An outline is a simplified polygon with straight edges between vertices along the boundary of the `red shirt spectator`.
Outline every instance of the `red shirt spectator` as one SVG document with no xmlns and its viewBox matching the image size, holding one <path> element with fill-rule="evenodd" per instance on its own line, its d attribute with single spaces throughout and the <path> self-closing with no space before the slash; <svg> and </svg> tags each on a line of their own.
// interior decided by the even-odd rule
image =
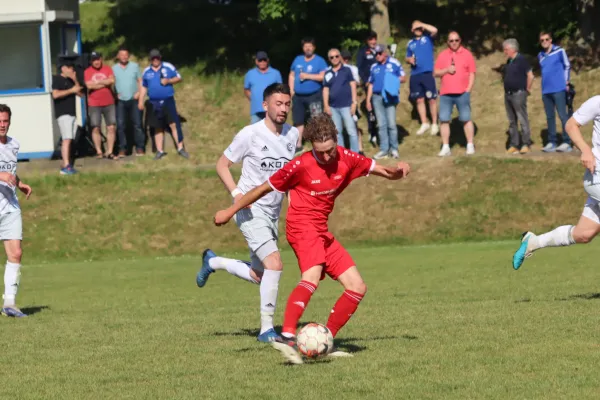
<svg viewBox="0 0 600 400">
<path fill-rule="evenodd" d="M 434 69 L 439 70 L 449 68 L 453 62 L 456 70 L 454 74 L 447 73 L 441 77 L 440 95 L 451 94 L 461 94 L 466 92 L 469 85 L 470 74 L 476 72 L 475 60 L 471 52 L 462 46 L 455 51 L 450 48 L 443 50 L 438 56 Z"/>
<path fill-rule="evenodd" d="M 115 101 L 113 93 L 110 87 L 102 87 L 104 88 L 89 91 L 88 98 L 88 105 L 94 107 L 102 107 L 115 104 Z M 88 67 L 84 72 L 84 78 L 85 82 L 93 81 L 92 82 L 105 80 L 114 75 L 112 68 L 102 64 L 99 69 L 92 66 Z"/>
</svg>

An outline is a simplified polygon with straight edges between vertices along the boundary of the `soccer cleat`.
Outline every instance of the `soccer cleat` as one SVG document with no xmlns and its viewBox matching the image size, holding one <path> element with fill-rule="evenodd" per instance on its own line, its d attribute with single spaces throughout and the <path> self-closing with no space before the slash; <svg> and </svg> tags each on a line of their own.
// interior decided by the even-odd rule
<svg viewBox="0 0 600 400">
<path fill-rule="evenodd" d="M 425 132 L 431 128 L 431 125 L 427 123 L 423 123 L 425 124 L 422 124 L 418 130 L 417 129 L 416 135 L 421 135 L 425 133 Z"/>
<path fill-rule="evenodd" d="M 388 154 L 387 152 L 379 151 L 372 157 L 377 160 L 382 159 L 386 159 L 388 158 Z"/>
<path fill-rule="evenodd" d="M 512 146 L 507 150 L 507 154 L 519 154 L 519 149 L 515 147 Z"/>
<path fill-rule="evenodd" d="M 525 145 L 520 149 L 520 154 L 527 154 L 531 152 L 531 150 L 529 146 Z"/>
<path fill-rule="evenodd" d="M 553 143 L 547 143 L 542 150 L 542 151 L 547 153 L 551 152 L 555 152 L 556 150 L 556 145 Z"/>
<path fill-rule="evenodd" d="M 272 328 L 268 330 L 259 335 L 258 334 L 257 340 L 260 342 L 265 343 L 269 343 L 277 341 L 281 339 L 280 335 Z"/>
<path fill-rule="evenodd" d="M 11 307 L 6 307 L 2 308 L 0 314 L 6 317 L 10 317 L 19 318 L 27 317 L 27 315 L 21 311 L 21 310 L 14 306 L 9 306 Z"/>
<path fill-rule="evenodd" d="M 443 146 L 441 150 L 438 154 L 439 157 L 444 157 L 451 156 L 451 151 L 449 147 L 447 147 Z"/>
<path fill-rule="evenodd" d="M 522 265 L 525 259 L 531 256 L 533 253 L 527 251 L 528 247 L 529 241 L 535 235 L 531 232 L 525 232 L 522 236 L 521 244 L 519 248 L 515 253 L 513 257 L 513 266 L 514 270 L 518 270 Z"/>
<path fill-rule="evenodd" d="M 439 132 L 439 125 L 435 124 L 432 124 L 431 129 L 430 135 L 431 134 L 433 136 L 437 136 Z"/>
<path fill-rule="evenodd" d="M 468 143 L 466 149 L 466 155 L 471 155 L 475 154 L 475 149 L 474 144 L 470 143 Z"/>
<path fill-rule="evenodd" d="M 211 249 L 206 249 L 203 253 L 203 262 L 202 266 L 200 270 L 197 274 L 196 279 L 197 286 L 201 288 L 204 287 L 210 275 L 216 271 L 210 267 L 209 262 L 210 259 L 216 257 L 216 255 Z"/>
<path fill-rule="evenodd" d="M 556 150 L 558 152 L 572 152 L 573 149 L 572 146 L 567 143 L 563 143 L 557 147 Z"/>
<path fill-rule="evenodd" d="M 291 339 L 284 338 L 280 338 L 279 340 L 272 342 L 272 346 L 282 354 L 285 359 L 289 362 L 293 364 L 303 364 L 303 359 L 297 348 L 295 338 Z"/>
</svg>

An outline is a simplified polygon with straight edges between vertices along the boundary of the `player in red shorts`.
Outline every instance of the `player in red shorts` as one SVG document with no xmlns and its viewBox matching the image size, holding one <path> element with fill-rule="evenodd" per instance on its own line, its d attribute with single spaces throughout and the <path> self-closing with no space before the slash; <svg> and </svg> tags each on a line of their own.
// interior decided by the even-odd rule
<svg viewBox="0 0 600 400">
<path fill-rule="evenodd" d="M 296 157 L 270 177 L 268 181 L 248 192 L 237 202 L 225 210 L 218 211 L 213 222 L 218 226 L 225 224 L 241 209 L 253 203 L 271 191 L 288 192 L 289 202 L 286 224 L 286 237 L 297 257 L 301 273 L 301 280 L 289 297 L 284 316 L 282 335 L 286 340 L 282 343 L 272 343 L 290 362 L 299 364 L 303 361 L 294 344 L 297 324 L 319 283 L 327 275 L 341 283 L 345 290 L 332 309 L 327 325 L 334 337 L 348 321 L 365 295 L 367 288 L 350 255 L 328 230 L 327 222 L 336 198 L 354 179 L 371 174 L 393 180 L 401 179 L 409 173 L 411 167 L 402 161 L 393 167 L 378 165 L 372 160 L 337 145 L 337 131 L 331 118 L 326 113 L 312 118 L 305 128 L 305 138 L 312 143 L 313 150 Z"/>
</svg>

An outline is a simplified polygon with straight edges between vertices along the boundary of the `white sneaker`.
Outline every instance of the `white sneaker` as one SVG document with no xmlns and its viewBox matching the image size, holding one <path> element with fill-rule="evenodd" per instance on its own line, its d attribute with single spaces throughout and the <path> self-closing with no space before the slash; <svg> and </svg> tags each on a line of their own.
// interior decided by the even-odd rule
<svg viewBox="0 0 600 400">
<path fill-rule="evenodd" d="M 426 131 L 430 129 L 431 125 L 427 123 L 423 123 L 425 124 L 422 124 L 416 133 L 416 135 L 421 135 L 425 133 Z"/>
<path fill-rule="evenodd" d="M 473 143 L 468 143 L 467 146 L 466 153 L 467 155 L 471 155 L 475 154 L 475 148 Z"/>
<path fill-rule="evenodd" d="M 430 132 L 432 136 L 437 136 L 439 134 L 440 128 L 439 130 L 439 125 L 435 124 L 434 124 L 432 125 L 431 126 L 431 132 Z"/>
<path fill-rule="evenodd" d="M 451 156 L 451 151 L 449 146 L 443 146 L 441 150 L 438 154 L 439 157 L 442 157 Z"/>
<path fill-rule="evenodd" d="M 380 151 L 374 155 L 373 158 L 377 160 L 382 159 L 387 159 L 388 157 L 388 153 L 381 151 Z"/>
<path fill-rule="evenodd" d="M 557 147 L 556 150 L 558 152 L 570 152 L 573 150 L 571 145 L 570 147 L 570 145 L 566 143 L 563 143 Z"/>
<path fill-rule="evenodd" d="M 399 152 L 396 150 L 392 150 L 391 153 L 391 157 L 395 159 L 399 159 L 400 158 L 399 156 Z"/>
</svg>

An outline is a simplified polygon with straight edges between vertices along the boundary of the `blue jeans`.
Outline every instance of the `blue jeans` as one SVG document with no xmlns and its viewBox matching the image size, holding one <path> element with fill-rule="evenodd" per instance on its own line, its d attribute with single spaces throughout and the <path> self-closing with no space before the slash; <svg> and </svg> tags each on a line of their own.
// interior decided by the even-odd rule
<svg viewBox="0 0 600 400">
<path fill-rule="evenodd" d="M 439 120 L 443 123 L 451 121 L 452 113 L 454 105 L 457 107 L 459 115 L 459 120 L 462 122 L 467 122 L 471 120 L 470 93 L 466 92 L 461 94 L 448 94 L 440 96 L 439 113 Z"/>
<path fill-rule="evenodd" d="M 120 99 L 117 104 L 117 128 L 118 132 L 119 148 L 121 151 L 125 151 L 127 147 L 125 129 L 127 124 L 126 121 L 128 115 L 131 120 L 134 131 L 134 141 L 137 150 L 144 150 L 145 146 L 145 135 L 142 129 L 141 122 L 141 112 L 138 108 L 138 101 L 133 99 L 124 101 Z"/>
<path fill-rule="evenodd" d="M 396 104 L 384 104 L 383 97 L 379 94 L 373 94 L 372 99 L 372 103 L 373 107 L 379 127 L 379 131 L 380 151 L 386 153 L 393 151 L 397 151 L 398 147 L 398 133 L 396 123 Z"/>
<path fill-rule="evenodd" d="M 260 121 L 265 118 L 265 112 L 258 112 L 260 113 L 251 114 L 251 124 L 253 124 Z"/>
<path fill-rule="evenodd" d="M 568 118 L 566 102 L 566 91 L 543 94 L 542 98 L 547 119 L 548 133 L 548 142 L 557 145 L 557 136 L 556 123 L 555 110 L 557 111 L 562 124 L 562 131 L 563 143 L 571 144 L 571 140 L 566 132 L 565 127 Z"/>
<path fill-rule="evenodd" d="M 331 107 L 332 118 L 338 132 L 338 144 L 342 147 L 344 143 L 343 132 L 344 127 L 348 133 L 350 141 L 350 150 L 357 152 L 359 151 L 358 144 L 358 135 L 355 121 L 353 120 L 350 107 L 337 108 Z"/>
</svg>

